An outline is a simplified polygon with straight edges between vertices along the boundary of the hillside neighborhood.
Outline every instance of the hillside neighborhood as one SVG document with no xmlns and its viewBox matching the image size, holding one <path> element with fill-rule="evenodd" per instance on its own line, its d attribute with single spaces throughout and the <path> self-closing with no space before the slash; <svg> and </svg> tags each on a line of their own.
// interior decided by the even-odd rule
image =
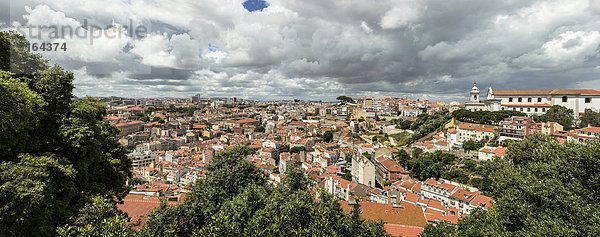
<svg viewBox="0 0 600 237">
<path fill-rule="evenodd" d="M 278 185 L 285 181 L 288 170 L 300 168 L 312 181 L 314 190 L 321 189 L 334 196 L 347 211 L 350 205 L 359 204 L 364 218 L 384 222 L 386 231 L 392 235 L 417 236 L 428 223 L 448 222 L 454 224 L 477 208 L 485 209 L 494 205 L 494 199 L 479 191 L 481 177 L 477 172 L 481 162 L 504 158 L 509 144 L 535 134 L 545 134 L 561 142 L 571 141 L 580 142 L 598 139 L 599 127 L 589 126 L 568 130 L 556 121 L 536 121 L 531 111 L 546 112 L 547 106 L 538 104 L 541 96 L 546 101 L 547 94 L 527 94 L 522 91 L 513 91 L 507 101 L 518 101 L 524 105 L 505 104 L 491 93 L 508 95 L 508 92 L 488 90 L 488 99 L 483 102 L 478 101 L 478 89 L 474 85 L 469 102 L 448 104 L 438 101 L 423 101 L 400 98 L 340 97 L 338 102 L 275 101 L 271 102 L 247 101 L 240 99 L 207 99 L 196 95 L 189 99 L 138 99 L 103 98 L 110 114 L 104 118 L 120 129 L 119 142 L 131 150 L 128 156 L 133 161 L 133 178 L 129 183 L 133 188 L 119 208 L 133 216 L 141 218 L 160 203 L 159 199 L 165 198 L 174 203 L 183 201 L 192 184 L 205 176 L 205 168 L 217 153 L 238 146 L 246 146 L 256 151 L 245 158 L 267 174 L 272 185 Z M 600 100 L 600 92 L 588 89 L 583 92 L 562 90 L 569 98 L 576 93 L 575 111 L 595 110 L 593 104 Z M 444 165 L 437 170 L 428 171 L 427 163 L 419 164 L 418 160 L 432 158 L 446 160 L 429 166 Z M 481 121 L 473 115 L 479 113 L 502 113 L 500 119 Z M 500 106 L 484 106 L 491 101 L 501 101 Z M 580 113 L 568 116 L 580 117 Z M 552 91 L 551 102 L 556 91 Z"/>
</svg>

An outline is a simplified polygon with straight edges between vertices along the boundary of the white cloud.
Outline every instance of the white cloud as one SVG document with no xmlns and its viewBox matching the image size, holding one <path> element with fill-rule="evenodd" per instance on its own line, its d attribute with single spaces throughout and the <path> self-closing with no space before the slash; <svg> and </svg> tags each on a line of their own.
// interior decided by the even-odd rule
<svg viewBox="0 0 600 237">
<path fill-rule="evenodd" d="M 486 1 L 458 0 L 453 2 L 432 0 L 331 1 L 313 0 L 297 1 L 293 0 L 269 1 L 270 6 L 262 11 L 248 12 L 242 6 L 242 0 L 209 0 L 197 2 L 182 0 L 130 0 L 124 1 L 37 0 L 23 2 L 29 9 L 24 9 L 22 22 L 80 25 L 84 19 L 103 24 L 128 24 L 128 20 L 148 26 L 153 31 L 144 39 L 126 37 L 118 39 L 97 38 L 92 46 L 88 41 L 77 39 L 70 41 L 68 54 L 52 53 L 46 55 L 71 70 L 87 69 L 77 74 L 85 80 L 76 80 L 77 94 L 131 94 L 135 96 L 185 96 L 199 92 L 216 96 L 234 96 L 261 99 L 293 97 L 334 99 L 338 94 L 361 95 L 369 93 L 375 95 L 455 98 L 463 95 L 474 79 L 483 85 L 492 84 L 508 88 L 569 87 L 588 86 L 599 62 L 597 52 L 600 23 L 598 0 L 494 0 Z M 93 80 L 98 72 L 108 72 L 98 81 Z M 143 73 L 132 72 L 141 68 Z M 107 80 L 115 83 L 108 87 Z"/>
<path fill-rule="evenodd" d="M 419 14 L 419 6 L 411 1 L 402 1 L 399 5 L 392 8 L 382 17 L 381 22 L 381 27 L 385 29 L 393 29 L 406 26 L 410 24 L 415 22 L 418 18 Z"/>
</svg>

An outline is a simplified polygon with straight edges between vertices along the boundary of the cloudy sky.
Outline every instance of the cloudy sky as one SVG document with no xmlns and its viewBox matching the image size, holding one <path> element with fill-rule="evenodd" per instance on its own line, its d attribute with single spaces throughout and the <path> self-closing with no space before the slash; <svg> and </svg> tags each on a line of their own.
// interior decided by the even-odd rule
<svg viewBox="0 0 600 237">
<path fill-rule="evenodd" d="M 206 97 L 238 97 L 250 99 L 313 99 L 332 100 L 339 95 L 359 96 L 363 95 L 405 97 L 417 99 L 465 100 L 474 80 L 483 92 L 489 86 L 498 89 L 600 88 L 600 0 L 531 1 L 527 0 L 373 0 L 271 0 L 266 2 L 258 0 L 122 0 L 93 1 L 71 0 L 0 0 L 2 28 L 30 26 L 68 26 L 77 27 L 95 25 L 105 27 L 142 26 L 149 31 L 143 38 L 125 34 L 119 38 L 99 37 L 90 42 L 90 37 L 50 37 L 43 35 L 40 42 L 66 42 L 67 52 L 43 52 L 44 56 L 76 74 L 75 95 L 145 97 L 185 97 L 198 93 Z"/>
</svg>

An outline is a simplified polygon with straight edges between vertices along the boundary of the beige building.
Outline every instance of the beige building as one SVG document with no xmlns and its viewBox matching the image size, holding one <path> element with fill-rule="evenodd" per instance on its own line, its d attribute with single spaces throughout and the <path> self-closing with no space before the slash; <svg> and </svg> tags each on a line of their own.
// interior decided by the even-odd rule
<svg viewBox="0 0 600 237">
<path fill-rule="evenodd" d="M 352 159 L 352 171 L 353 181 L 366 185 L 370 187 L 375 187 L 375 178 L 376 174 L 375 167 L 374 163 L 362 155 L 358 155 Z"/>
<path fill-rule="evenodd" d="M 486 139 L 491 139 L 495 137 L 494 129 L 485 127 L 467 124 L 459 124 L 456 129 L 457 133 L 458 142 L 462 143 L 462 142 L 470 140 L 476 141 L 480 141 Z"/>
</svg>

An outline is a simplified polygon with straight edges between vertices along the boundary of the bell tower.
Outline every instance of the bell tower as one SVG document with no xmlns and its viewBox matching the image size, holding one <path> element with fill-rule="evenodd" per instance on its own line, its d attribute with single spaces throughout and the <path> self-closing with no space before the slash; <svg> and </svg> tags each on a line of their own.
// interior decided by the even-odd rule
<svg viewBox="0 0 600 237">
<path fill-rule="evenodd" d="M 479 95 L 480 93 L 476 85 L 476 83 L 475 81 L 471 91 L 470 92 L 470 102 L 479 102 Z"/>
</svg>

